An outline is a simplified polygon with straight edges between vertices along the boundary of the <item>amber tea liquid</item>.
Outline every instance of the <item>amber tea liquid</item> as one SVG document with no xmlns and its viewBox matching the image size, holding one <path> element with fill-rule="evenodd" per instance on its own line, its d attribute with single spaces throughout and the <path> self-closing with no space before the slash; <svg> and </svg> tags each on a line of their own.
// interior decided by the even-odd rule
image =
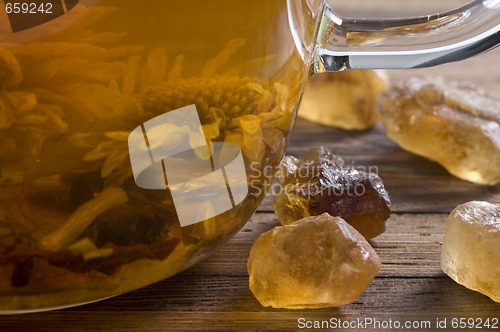
<svg viewBox="0 0 500 332">
<path fill-rule="evenodd" d="M 306 74 L 291 36 L 285 0 L 225 1 L 116 1 L 81 2 L 61 17 L 15 34 L 3 29 L 0 50 L 0 204 L 0 309 L 5 313 L 40 310 L 69 306 L 101 299 L 142 287 L 170 276 L 204 258 L 217 246 L 240 229 L 261 201 L 264 192 L 249 188 L 248 196 L 232 210 L 192 225 L 181 228 L 169 190 L 149 190 L 141 188 L 134 180 L 126 139 L 133 129 L 159 115 L 190 105 L 195 105 L 206 137 L 213 142 L 232 142 L 241 148 L 249 182 L 264 186 L 273 179 L 266 177 L 255 178 L 254 166 L 275 168 L 284 153 L 285 142 Z"/>
</svg>

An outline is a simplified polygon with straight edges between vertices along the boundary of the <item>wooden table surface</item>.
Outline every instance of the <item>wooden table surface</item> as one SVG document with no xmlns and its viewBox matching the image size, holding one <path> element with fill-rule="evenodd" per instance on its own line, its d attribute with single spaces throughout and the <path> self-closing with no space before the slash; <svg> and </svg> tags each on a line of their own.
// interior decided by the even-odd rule
<svg viewBox="0 0 500 332">
<path fill-rule="evenodd" d="M 393 213 L 387 224 L 387 232 L 370 241 L 382 260 L 381 272 L 355 303 L 338 308 L 293 311 L 265 308 L 260 305 L 249 290 L 246 263 L 251 246 L 259 234 L 279 224 L 270 206 L 269 197 L 243 229 L 228 243 L 209 259 L 176 276 L 151 286 L 101 302 L 65 310 L 25 315 L 0 316 L 0 331 L 207 331 L 237 331 L 241 330 L 274 331 L 297 330 L 299 319 L 311 320 L 340 320 L 353 322 L 371 320 L 388 327 L 390 320 L 418 324 L 430 323 L 435 330 L 437 322 L 447 319 L 447 327 L 451 328 L 452 318 L 500 318 L 500 305 L 485 296 L 462 287 L 443 274 L 439 266 L 440 252 L 446 216 L 457 205 L 470 200 L 483 200 L 500 203 L 500 187 L 478 186 L 453 177 L 437 164 L 404 151 L 386 137 L 381 124 L 365 132 L 348 132 L 298 120 L 289 147 L 289 154 L 299 156 L 311 146 L 325 145 L 349 162 L 359 166 L 376 166 L 391 196 Z M 388 71 L 391 79 L 396 80 L 411 76 L 442 75 L 446 78 L 464 80 L 477 84 L 489 91 L 500 93 L 500 48 L 481 56 L 458 63 L 445 65 L 436 68 L 404 71 Z"/>
</svg>

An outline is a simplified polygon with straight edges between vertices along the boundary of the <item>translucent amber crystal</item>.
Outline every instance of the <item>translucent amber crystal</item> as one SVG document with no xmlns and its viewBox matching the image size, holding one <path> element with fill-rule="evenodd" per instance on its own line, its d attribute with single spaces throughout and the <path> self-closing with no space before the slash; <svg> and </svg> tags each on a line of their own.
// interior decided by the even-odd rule
<svg viewBox="0 0 500 332">
<path fill-rule="evenodd" d="M 403 148 L 409 151 L 438 162 L 452 174 L 462 179 L 476 183 L 494 185 L 500 183 L 500 124 L 500 99 L 486 94 L 473 87 L 453 82 L 445 83 L 441 80 L 429 81 L 415 78 L 395 86 L 381 95 L 379 102 L 379 110 L 388 136 Z"/>
<path fill-rule="evenodd" d="M 318 215 L 326 212 L 333 216 L 339 216 L 343 218 L 367 239 L 373 238 L 385 231 L 385 222 L 390 216 L 390 201 L 389 196 L 380 178 L 375 172 L 356 169 L 352 167 L 346 167 L 343 160 L 324 147 L 316 147 L 311 149 L 300 159 L 288 156 L 284 158 L 281 164 L 281 170 L 278 174 L 280 188 L 279 194 L 274 197 L 273 207 L 283 225 L 289 224 L 307 216 Z"/>
<path fill-rule="evenodd" d="M 259 236 L 252 248 L 248 261 L 249 283 L 251 291 L 263 306 L 294 309 L 338 306 L 354 302 L 361 295 L 378 272 L 380 267 L 380 260 L 372 247 L 356 230 L 339 217 L 332 217 L 326 213 L 321 215 L 305 218 L 293 224 L 277 227 Z"/>
<path fill-rule="evenodd" d="M 347 71 L 330 73 L 323 73 L 312 77 L 309 81 L 304 92 L 298 114 L 301 117 L 307 120 L 322 124 L 341 128 L 349 130 L 361 130 L 369 128 L 377 121 L 379 117 L 376 111 L 376 102 L 378 95 L 387 87 L 387 81 L 384 72 L 380 71 L 366 70 L 351 70 Z"/>
<path fill-rule="evenodd" d="M 493 204 L 485 202 L 473 201 L 459 206 L 450 214 L 447 221 L 441 256 L 441 267 L 445 273 L 458 283 L 470 289 L 483 293 L 495 301 L 500 303 L 500 204 Z"/>
</svg>

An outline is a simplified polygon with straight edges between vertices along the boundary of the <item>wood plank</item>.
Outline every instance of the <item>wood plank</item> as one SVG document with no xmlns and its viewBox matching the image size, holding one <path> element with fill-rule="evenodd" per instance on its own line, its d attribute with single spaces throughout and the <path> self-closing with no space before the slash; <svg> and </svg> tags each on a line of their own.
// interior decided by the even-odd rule
<svg viewBox="0 0 500 332">
<path fill-rule="evenodd" d="M 393 212 L 448 213 L 459 204 L 473 200 L 483 200 L 493 202 L 500 202 L 500 186 L 481 186 L 461 180 L 451 175 L 439 164 L 405 151 L 396 144 L 387 138 L 383 126 L 379 123 L 372 129 L 365 131 L 348 131 L 319 125 L 298 118 L 291 137 L 287 154 L 299 157 L 312 146 L 326 146 L 345 160 L 347 165 L 378 171 L 391 197 Z M 463 61 L 430 68 L 403 70 L 387 70 L 388 76 L 392 83 L 414 76 L 420 77 L 441 76 L 448 80 L 456 80 L 474 85 L 500 97 L 499 82 L 500 72 L 496 75 L 497 63 L 500 56 L 500 48 Z M 259 211 L 271 211 L 271 197 L 266 197 Z"/>
<path fill-rule="evenodd" d="M 381 258 L 382 266 L 380 273 L 380 277 L 424 277 L 443 276 L 439 265 L 440 251 L 444 229 L 446 214 L 428 214 L 424 215 L 414 214 L 393 214 L 387 222 L 387 229 L 385 233 L 371 240 L 371 243 Z M 222 247 L 211 257 L 182 274 L 189 275 L 234 275 L 247 276 L 246 262 L 252 245 L 258 235 L 280 225 L 278 220 L 274 214 L 266 213 L 256 213 L 245 226 L 232 240 Z"/>
<path fill-rule="evenodd" d="M 4 316 L 0 321 L 0 331 L 22 331 L 34 326 L 50 326 L 50 331 L 72 331 L 67 327 L 75 325 L 84 330 L 106 330 L 127 331 L 147 329 L 153 331 L 165 329 L 172 330 L 243 330 L 250 325 L 252 330 L 266 327 L 270 330 L 279 331 L 296 328 L 298 318 L 303 317 L 309 320 L 323 320 L 332 318 L 351 319 L 363 318 L 414 320 L 425 319 L 434 321 L 438 318 L 469 317 L 498 317 L 500 306 L 481 294 L 469 290 L 457 284 L 441 272 L 439 265 L 439 256 L 446 214 L 393 214 L 387 225 L 387 232 L 371 241 L 382 260 L 382 268 L 379 274 L 361 297 L 355 303 L 338 308 L 293 311 L 264 308 L 257 302 L 248 288 L 248 277 L 246 271 L 246 261 L 252 244 L 259 234 L 278 225 L 276 217 L 270 213 L 257 213 L 235 237 L 210 258 L 179 275 L 145 288 L 111 299 L 90 305 L 55 312 L 35 314 L 24 316 Z"/>
<path fill-rule="evenodd" d="M 344 312 L 356 315 L 386 311 L 393 314 L 407 312 L 412 308 L 414 315 L 458 314 L 462 313 L 490 315 L 498 314 L 499 306 L 485 296 L 458 285 L 449 278 L 389 278 L 377 277 L 364 293 L 355 303 L 337 308 L 331 308 L 296 311 L 302 314 L 315 311 L 329 314 L 333 311 Z M 246 312 L 285 312 L 288 310 L 281 309 L 263 308 L 253 296 L 248 288 L 248 278 L 241 276 L 223 276 L 211 277 L 185 276 L 172 278 L 158 284 L 154 287 L 150 287 L 91 306 L 86 310 L 97 311 L 171 311 Z M 71 312 L 87 311 L 80 308 L 65 310 Z"/>
<path fill-rule="evenodd" d="M 75 313 L 77 320 L 67 315 L 55 315 L 39 316 L 31 321 L 37 322 L 37 331 L 115 331 L 119 332 L 126 331 L 255 331 L 298 331 L 298 320 L 301 318 L 309 320 L 327 320 L 334 318 L 344 321 L 355 321 L 359 318 L 363 320 L 367 318 L 377 319 L 379 325 L 382 320 L 388 320 L 397 321 L 402 324 L 406 321 L 412 323 L 416 321 L 430 321 L 431 325 L 430 331 L 436 330 L 436 319 L 442 320 L 446 317 L 437 312 L 434 316 L 416 316 L 412 319 L 403 313 L 393 314 L 382 313 L 376 317 L 367 315 L 359 316 L 332 309 L 331 313 L 315 312 L 309 312 L 305 313 L 292 311 L 286 312 L 220 312 L 216 313 L 203 311 L 191 312 L 169 312 L 165 313 L 155 312 L 128 311 L 107 313 L 103 312 L 88 313 L 82 312 Z M 5 331 L 32 331 L 28 320 L 19 319 L 15 328 Z M 447 330 L 451 330 L 451 317 L 447 317 Z M 369 328 L 351 329 L 355 331 L 373 330 Z M 491 318 L 491 315 L 481 315 L 476 317 Z M 465 313 L 466 317 L 472 317 Z M 8 323 L 3 326 L 10 326 Z"/>
<path fill-rule="evenodd" d="M 365 319 L 410 321 L 421 320 L 429 321 L 434 331 L 436 319 L 447 319 L 447 328 L 451 329 L 451 319 L 455 317 L 476 318 L 500 318 L 500 305 L 481 295 L 457 284 L 441 272 L 439 260 L 446 215 L 458 204 L 472 200 L 500 201 L 500 187 L 478 186 L 453 177 L 437 164 L 404 151 L 386 137 L 380 123 L 371 130 L 359 132 L 348 132 L 299 120 L 291 137 L 288 153 L 299 157 L 311 146 L 324 145 L 343 157 L 349 165 L 369 167 L 376 166 L 391 196 L 393 213 L 384 234 L 371 241 L 382 261 L 381 271 L 363 295 L 355 303 L 338 308 L 298 311 L 263 308 L 249 291 L 246 264 L 251 246 L 259 234 L 279 224 L 270 206 L 271 196 L 267 197 L 259 210 L 238 234 L 209 259 L 176 276 L 145 288 L 104 301 L 71 309 L 44 313 L 0 317 L 0 331 L 211 331 L 296 331 L 299 317 L 309 320 L 328 320 L 332 318 L 347 320 Z M 447 79 L 468 81 L 498 95 L 500 82 L 498 68 L 500 49 L 462 62 L 427 69 L 387 71 L 392 82 L 412 76 L 442 75 Z M 377 1 L 369 4 L 364 0 L 341 0 L 351 8 L 356 5 L 369 16 L 386 16 L 390 12 L 398 16 L 402 11 L 426 13 L 451 7 L 452 3 L 465 0 L 452 0 L 417 2 L 399 1 L 399 8 L 395 8 L 395 1 Z"/>
<path fill-rule="evenodd" d="M 383 127 L 380 123 L 370 130 L 364 131 L 346 131 L 309 122 L 299 118 L 293 131 L 287 154 L 299 157 L 313 146 L 325 146 L 344 159 L 347 166 L 377 173 L 382 179 L 392 201 L 392 211 L 399 213 L 411 212 L 432 213 L 449 213 L 458 205 L 471 200 L 483 200 L 493 202 L 500 202 L 500 186 L 486 186 L 474 184 L 457 178 L 449 174 L 443 167 L 436 163 L 403 150 L 387 138 Z M 268 195 L 258 211 L 272 211 L 271 202 L 273 198 Z"/>
<path fill-rule="evenodd" d="M 439 164 L 405 151 L 395 143 L 388 139 L 381 123 L 367 131 L 348 131 L 319 125 L 300 119 L 299 118 L 292 133 L 287 154 L 299 157 L 311 147 L 321 145 L 329 148 L 345 160 L 348 166 L 378 171 L 392 199 L 392 211 L 397 212 L 448 213 L 459 204 L 472 200 L 482 200 L 494 202 L 500 202 L 500 186 L 481 186 L 461 180 L 451 175 Z M 420 77 L 441 76 L 448 80 L 456 80 L 469 83 L 500 97 L 499 84 L 499 75 L 490 75 L 498 66 L 494 66 L 500 55 L 500 48 L 490 52 L 456 63 L 445 64 L 438 67 L 407 70 L 388 70 L 387 74 L 392 83 L 415 76 Z M 259 211 L 271 211 L 271 197 L 266 197 Z"/>
<path fill-rule="evenodd" d="M 263 327 L 270 331 L 279 331 L 297 328 L 297 319 L 303 317 L 309 320 L 326 320 L 334 317 L 342 319 L 373 318 L 378 320 L 393 319 L 409 320 L 428 319 L 434 321 L 438 318 L 469 317 L 498 317 L 498 306 L 486 297 L 468 290 L 445 278 L 422 279 L 416 278 L 399 278 L 395 279 L 377 278 L 356 303 L 338 308 L 307 310 L 300 311 L 264 308 L 255 300 L 247 287 L 247 279 L 242 276 L 201 278 L 192 276 L 180 278 L 176 277 L 151 287 L 94 305 L 54 312 L 35 314 L 24 316 L 10 316 L 2 317 L 0 327 L 1 331 L 26 331 L 35 326 L 42 331 L 101 330 L 121 331 L 202 330 L 230 331 L 243 330 L 258 330 Z"/>
</svg>

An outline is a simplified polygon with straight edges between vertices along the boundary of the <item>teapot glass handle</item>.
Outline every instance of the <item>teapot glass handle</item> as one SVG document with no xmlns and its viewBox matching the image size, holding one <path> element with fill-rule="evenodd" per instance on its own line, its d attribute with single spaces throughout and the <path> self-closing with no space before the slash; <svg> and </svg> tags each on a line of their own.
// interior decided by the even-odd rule
<svg viewBox="0 0 500 332">
<path fill-rule="evenodd" d="M 476 0 L 460 8 L 448 12 L 420 17 L 401 19 L 352 19 L 339 17 L 324 0 L 320 9 L 314 50 L 312 52 L 312 73 L 350 69 L 403 68 L 412 68 L 427 67 L 464 59 L 492 49 L 500 44 L 500 0 Z"/>
</svg>

